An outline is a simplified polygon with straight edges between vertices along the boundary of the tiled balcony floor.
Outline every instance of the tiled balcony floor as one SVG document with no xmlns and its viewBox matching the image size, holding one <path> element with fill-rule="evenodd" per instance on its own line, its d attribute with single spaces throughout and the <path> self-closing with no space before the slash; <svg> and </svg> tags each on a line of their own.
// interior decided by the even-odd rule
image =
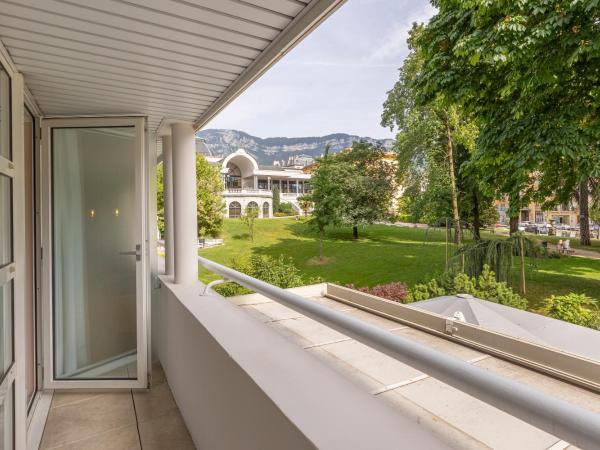
<svg viewBox="0 0 600 450">
<path fill-rule="evenodd" d="M 153 386 L 151 390 L 131 390 L 108 392 L 55 392 L 53 398 L 45 428 L 40 449 L 81 450 L 117 450 L 140 449 L 148 450 L 165 449 L 196 449 L 173 398 L 161 367 L 156 364 L 153 368 Z"/>
</svg>

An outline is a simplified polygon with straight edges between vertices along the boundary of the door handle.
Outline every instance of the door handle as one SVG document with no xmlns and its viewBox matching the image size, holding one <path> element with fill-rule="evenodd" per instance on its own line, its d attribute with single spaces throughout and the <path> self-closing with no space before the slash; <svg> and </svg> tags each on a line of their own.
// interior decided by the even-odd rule
<svg viewBox="0 0 600 450">
<path fill-rule="evenodd" d="M 132 251 L 127 251 L 119 252 L 119 255 L 127 255 L 136 256 L 136 261 L 141 261 L 142 255 L 141 249 L 141 245 L 137 243 L 136 248 L 136 249 Z"/>
</svg>

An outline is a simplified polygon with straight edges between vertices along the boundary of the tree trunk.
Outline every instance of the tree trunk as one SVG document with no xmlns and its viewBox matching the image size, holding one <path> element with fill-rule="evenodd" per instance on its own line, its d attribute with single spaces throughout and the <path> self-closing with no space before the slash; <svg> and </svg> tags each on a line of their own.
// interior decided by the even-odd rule
<svg viewBox="0 0 600 450">
<path fill-rule="evenodd" d="M 519 217 L 518 215 L 516 216 L 510 217 L 509 222 L 509 231 L 510 235 L 514 234 L 514 233 L 518 232 Z"/>
<path fill-rule="evenodd" d="M 525 254 L 523 237 L 519 237 L 520 254 L 521 268 L 521 290 L 523 295 L 525 296 L 526 294 L 526 277 L 525 258 Z"/>
<path fill-rule="evenodd" d="M 323 242 L 324 238 L 324 230 L 321 230 L 319 234 L 319 259 L 322 261 L 324 258 L 324 246 Z"/>
<path fill-rule="evenodd" d="M 474 189 L 473 194 L 473 234 L 475 241 L 479 241 L 481 238 L 480 232 L 481 224 L 479 197 Z"/>
<path fill-rule="evenodd" d="M 358 240 L 359 237 L 358 232 L 358 226 L 356 225 L 354 225 L 352 229 L 353 233 L 353 238 L 354 240 Z"/>
<path fill-rule="evenodd" d="M 584 246 L 591 246 L 591 239 L 589 223 L 589 189 L 588 180 L 586 179 L 580 183 L 579 188 L 579 209 L 580 213 L 579 217 L 580 233 L 580 244 Z"/>
<path fill-rule="evenodd" d="M 453 142 L 451 129 L 448 121 L 446 121 L 447 147 L 447 153 L 449 168 L 449 172 L 451 187 L 452 207 L 454 227 L 455 227 L 455 242 L 459 247 L 462 243 L 462 235 L 460 223 L 460 216 L 458 206 L 458 197 L 455 174 L 453 148 Z"/>
</svg>

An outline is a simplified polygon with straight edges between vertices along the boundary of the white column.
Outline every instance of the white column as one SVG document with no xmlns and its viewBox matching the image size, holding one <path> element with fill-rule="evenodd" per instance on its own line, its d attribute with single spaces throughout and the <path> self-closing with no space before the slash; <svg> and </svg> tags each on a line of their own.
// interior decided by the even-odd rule
<svg viewBox="0 0 600 450">
<path fill-rule="evenodd" d="M 163 182 L 164 204 L 164 211 L 165 233 L 164 237 L 165 243 L 165 274 L 170 276 L 174 275 L 174 240 L 173 217 L 173 194 L 172 171 L 172 141 L 171 136 L 162 136 L 162 143 L 163 165 Z"/>
<path fill-rule="evenodd" d="M 191 123 L 174 123 L 171 127 L 172 149 L 173 204 L 174 240 L 174 275 L 175 283 L 182 284 L 190 284 L 196 282 L 198 273 L 197 256 L 197 215 L 196 192 L 195 147 L 195 133 Z"/>
</svg>

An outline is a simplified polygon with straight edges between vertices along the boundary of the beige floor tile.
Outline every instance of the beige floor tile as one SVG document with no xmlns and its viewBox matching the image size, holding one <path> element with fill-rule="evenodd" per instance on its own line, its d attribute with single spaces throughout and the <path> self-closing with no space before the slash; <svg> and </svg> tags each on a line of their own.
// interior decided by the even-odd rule
<svg viewBox="0 0 600 450">
<path fill-rule="evenodd" d="M 73 404 L 96 397 L 103 394 L 98 392 L 72 391 L 60 391 L 58 390 L 53 393 L 51 408 L 57 408 Z"/>
<path fill-rule="evenodd" d="M 267 326 L 275 330 L 279 334 L 289 340 L 302 347 L 313 345 L 313 342 L 297 333 L 286 326 L 285 323 L 288 321 L 284 321 L 280 322 L 270 322 L 266 323 Z"/>
<path fill-rule="evenodd" d="M 481 401 L 432 378 L 426 379 L 397 389 L 393 391 L 409 399 L 455 427 L 496 450 L 510 450 L 519 449 L 538 450 L 546 449 L 556 442 L 556 438 L 520 420 Z"/>
<path fill-rule="evenodd" d="M 139 424 L 139 428 L 143 450 L 180 450 L 195 449 L 194 444 L 182 418 L 177 410 L 172 410 L 168 414 Z"/>
<path fill-rule="evenodd" d="M 114 429 L 130 425 L 135 425 L 136 421 L 131 392 L 127 391 L 120 393 L 106 393 L 76 402 L 67 403 L 62 406 L 53 408 L 49 415 L 43 435 L 41 448 L 46 449 L 69 443 Z M 63 396 L 59 392 L 58 397 Z"/>
<path fill-rule="evenodd" d="M 125 427 L 111 430 L 87 438 L 54 448 L 53 450 L 136 450 L 141 449 L 137 427 L 136 425 L 131 425 Z"/>
<path fill-rule="evenodd" d="M 168 383 L 162 383 L 147 390 L 134 390 L 133 393 L 136 414 L 138 422 L 141 423 L 164 415 L 177 407 L 169 387 Z"/>
<path fill-rule="evenodd" d="M 484 356 L 484 354 L 480 352 L 470 348 L 433 335 L 422 331 L 411 328 L 403 328 L 405 329 L 394 331 L 393 333 L 410 339 L 416 342 L 427 346 L 428 347 L 464 360 L 469 360 Z"/>
<path fill-rule="evenodd" d="M 386 355 L 356 341 L 352 340 L 322 346 L 321 348 L 331 353 L 338 358 L 386 386 L 401 382 L 422 374 L 421 372 Z"/>
</svg>

